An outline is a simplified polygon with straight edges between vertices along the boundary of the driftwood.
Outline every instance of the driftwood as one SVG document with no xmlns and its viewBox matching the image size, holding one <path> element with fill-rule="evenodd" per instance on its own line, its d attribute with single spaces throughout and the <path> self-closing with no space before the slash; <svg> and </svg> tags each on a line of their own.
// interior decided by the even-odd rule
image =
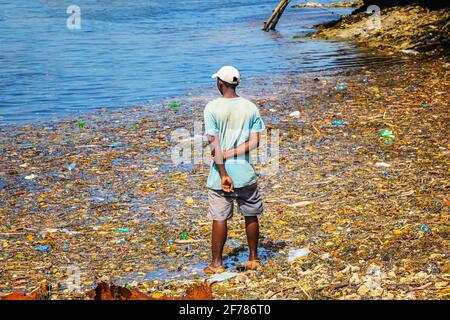
<svg viewBox="0 0 450 320">
<path fill-rule="evenodd" d="M 274 30 L 279 21 L 279 20 L 290 2 L 290 0 L 281 0 L 280 2 L 273 12 L 270 18 L 264 23 L 264 27 L 263 30 L 265 31 Z"/>
</svg>

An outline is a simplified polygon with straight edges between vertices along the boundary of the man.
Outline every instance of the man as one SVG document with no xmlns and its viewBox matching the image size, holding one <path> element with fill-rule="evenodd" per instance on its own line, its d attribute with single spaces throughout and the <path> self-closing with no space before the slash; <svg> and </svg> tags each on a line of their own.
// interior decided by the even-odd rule
<svg viewBox="0 0 450 320">
<path fill-rule="evenodd" d="M 238 267 L 242 270 L 256 270 L 260 264 L 257 252 L 259 233 L 258 215 L 263 212 L 262 200 L 256 182 L 256 174 L 250 158 L 250 151 L 257 148 L 264 125 L 259 113 L 257 106 L 248 100 L 237 95 L 236 89 L 240 82 L 240 73 L 236 68 L 229 66 L 224 66 L 212 77 L 217 79 L 217 87 L 223 97 L 214 100 L 207 104 L 204 111 L 205 130 L 212 149 L 213 158 L 207 182 L 209 206 L 208 217 L 212 222 L 212 260 L 211 264 L 204 269 L 205 273 L 220 273 L 224 271 L 222 264 L 222 253 L 227 237 L 227 221 L 232 218 L 234 209 L 234 201 L 236 199 L 240 213 L 244 214 L 249 251 L 249 260 Z"/>
</svg>

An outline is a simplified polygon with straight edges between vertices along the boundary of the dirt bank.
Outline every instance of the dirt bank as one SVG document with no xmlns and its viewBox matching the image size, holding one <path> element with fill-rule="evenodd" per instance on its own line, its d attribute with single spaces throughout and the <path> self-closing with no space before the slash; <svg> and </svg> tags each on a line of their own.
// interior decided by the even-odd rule
<svg viewBox="0 0 450 320">
<path fill-rule="evenodd" d="M 420 53 L 449 55 L 450 37 L 450 9 L 446 9 L 432 10 L 418 6 L 400 6 L 383 9 L 379 15 L 380 19 L 378 21 L 375 14 L 371 16 L 364 13 L 357 12 L 340 20 L 333 22 L 316 26 L 320 31 L 309 36 L 316 39 L 337 40 L 353 41 L 363 45 L 383 50 L 385 52 L 390 54 L 399 52 L 407 54 L 418 54 Z"/>
</svg>

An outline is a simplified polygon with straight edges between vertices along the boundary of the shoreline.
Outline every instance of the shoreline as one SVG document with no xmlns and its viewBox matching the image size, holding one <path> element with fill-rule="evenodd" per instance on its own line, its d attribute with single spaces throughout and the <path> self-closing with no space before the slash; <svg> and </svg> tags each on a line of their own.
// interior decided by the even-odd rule
<svg viewBox="0 0 450 320">
<path fill-rule="evenodd" d="M 261 233 L 267 243 L 285 243 L 285 248 L 275 249 L 277 253 L 260 271 L 246 273 L 234 279 L 212 286 L 215 299 L 266 298 L 326 299 L 333 298 L 395 298 L 445 298 L 450 266 L 448 259 L 448 200 L 445 196 L 449 141 L 445 134 L 448 116 L 447 70 L 442 59 L 433 61 L 406 61 L 403 66 L 366 67 L 316 79 L 311 75 L 286 75 L 286 80 L 274 85 L 276 94 L 262 97 L 256 101 L 268 128 L 280 130 L 280 173 L 272 177 L 259 177 L 259 183 L 263 191 L 266 211 L 261 220 Z M 1 209 L 1 243 L 8 258 L 0 260 L 3 276 L 0 290 L 32 290 L 44 278 L 55 285 L 54 298 L 82 298 L 64 290 L 65 271 L 68 261 L 80 267 L 83 287 L 89 288 L 107 275 L 112 282 L 137 274 L 130 284 L 148 294 L 183 293 L 187 284 L 201 280 L 198 275 L 184 280 L 143 280 L 149 272 L 167 269 L 169 273 L 196 264 L 206 264 L 209 257 L 208 237 L 209 225 L 205 218 L 206 205 L 204 183 L 208 169 L 201 166 L 174 170 L 163 165 L 170 163 L 170 133 L 176 126 L 193 130 L 193 119 L 201 120 L 202 103 L 198 102 L 192 109 L 170 108 L 156 117 L 128 111 L 99 120 L 99 125 L 88 125 L 81 131 L 71 123 L 62 123 L 51 132 L 38 128 L 25 128 L 15 135 L 16 140 L 2 146 L 1 181 L 9 180 L 0 190 L 4 204 Z M 289 250 L 309 245 L 311 254 L 290 264 L 285 261 Z M 239 243 L 246 243 L 236 216 L 230 224 L 230 238 Z M 204 241 L 187 245 L 168 245 L 170 239 L 179 239 L 182 232 L 188 232 L 191 239 Z M 383 275 L 379 284 L 371 285 L 367 269 L 376 265 Z M 389 143 L 379 137 L 380 129 L 391 129 L 396 133 L 393 142 Z M 299 120 L 288 116 L 295 110 L 301 111 Z M 33 172 L 38 176 L 27 182 L 23 177 Z M 36 250 L 40 246 L 49 246 L 49 252 Z M 343 126 L 332 125 L 333 120 L 342 120 Z M 337 88 L 339 82 L 347 85 L 343 91 Z M 75 169 L 67 170 L 69 163 L 76 163 Z M 227 244 L 225 255 L 234 250 Z M 376 163 L 387 163 L 388 167 L 377 167 Z"/>
</svg>

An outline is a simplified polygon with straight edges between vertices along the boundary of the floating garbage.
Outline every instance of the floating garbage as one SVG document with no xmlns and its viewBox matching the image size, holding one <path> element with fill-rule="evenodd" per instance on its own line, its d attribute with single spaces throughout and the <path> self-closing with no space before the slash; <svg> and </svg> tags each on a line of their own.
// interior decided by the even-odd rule
<svg viewBox="0 0 450 320">
<path fill-rule="evenodd" d="M 392 144 L 394 142 L 395 136 L 394 131 L 392 130 L 386 129 L 382 129 L 384 130 L 380 130 L 380 136 L 383 140 L 384 142 L 388 144 Z"/>
<path fill-rule="evenodd" d="M 302 257 L 308 256 L 310 252 L 310 250 L 307 246 L 306 248 L 297 249 L 293 250 L 290 250 L 288 254 L 288 262 L 292 262 L 296 259 Z"/>
<path fill-rule="evenodd" d="M 337 119 L 331 122 L 333 123 L 330 123 L 334 126 L 343 126 L 348 124 L 348 122 L 345 122 L 341 120 Z"/>
<path fill-rule="evenodd" d="M 208 283 L 221 282 L 232 279 L 233 278 L 240 275 L 240 273 L 234 272 L 222 272 L 224 273 L 220 273 L 212 275 L 211 277 L 206 279 Z"/>
<path fill-rule="evenodd" d="M 51 250 L 50 246 L 45 245 L 41 245 L 37 247 L 37 250 L 43 252 L 49 252 Z"/>
<path fill-rule="evenodd" d="M 113 143 L 112 142 L 111 147 L 120 147 L 121 145 L 121 143 L 117 142 Z"/>
<path fill-rule="evenodd" d="M 346 85 L 343 83 L 339 83 L 338 88 L 340 90 L 345 90 L 346 89 Z"/>
<path fill-rule="evenodd" d="M 25 179 L 28 180 L 32 180 L 36 178 L 37 176 L 35 174 L 32 174 L 25 176 Z"/>
<path fill-rule="evenodd" d="M 387 163 L 382 162 L 378 162 L 374 165 L 377 167 L 383 167 L 387 168 L 392 166 L 391 165 Z"/>
<path fill-rule="evenodd" d="M 68 166 L 68 170 L 71 171 L 77 166 L 75 165 L 77 164 L 73 163 Z"/>
<path fill-rule="evenodd" d="M 115 230 L 120 233 L 128 233 L 129 231 L 129 229 L 127 228 L 122 228 Z"/>
<path fill-rule="evenodd" d="M 333 121 L 332 124 L 334 126 L 342 126 L 345 124 L 340 120 L 337 119 Z"/>
<path fill-rule="evenodd" d="M 300 117 L 300 111 L 296 111 L 292 112 L 289 116 L 289 117 L 298 118 Z"/>
<path fill-rule="evenodd" d="M 85 126 L 85 121 L 83 120 L 79 120 L 78 125 L 79 129 L 83 129 Z"/>
<path fill-rule="evenodd" d="M 421 225 L 420 227 L 420 231 L 425 232 L 431 231 L 430 230 L 430 228 L 426 225 Z"/>
<path fill-rule="evenodd" d="M 181 106 L 181 103 L 172 103 L 169 105 L 173 108 L 177 108 Z"/>
</svg>

